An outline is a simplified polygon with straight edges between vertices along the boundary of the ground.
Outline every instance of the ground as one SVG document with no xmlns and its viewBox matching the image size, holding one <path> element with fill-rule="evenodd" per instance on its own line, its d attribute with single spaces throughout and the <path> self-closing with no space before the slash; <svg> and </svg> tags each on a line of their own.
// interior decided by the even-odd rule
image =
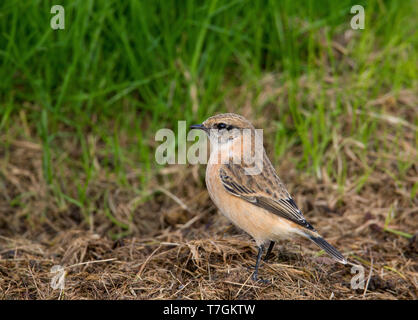
<svg viewBox="0 0 418 320">
<path fill-rule="evenodd" d="M 112 176 L 98 178 L 89 188 L 88 194 L 100 209 L 107 200 L 113 217 L 129 225 L 129 234 L 115 234 L 119 228 L 97 209 L 87 222 L 76 205 L 62 206 L 49 200 L 48 186 L 42 183 L 40 146 L 26 141 L 13 141 L 9 157 L 17 160 L 8 164 L 1 206 L 0 231 L 0 297 L 10 299 L 285 299 L 417 299 L 417 238 L 408 236 L 417 230 L 416 207 L 411 207 L 410 195 L 398 186 L 388 173 L 375 172 L 370 175 L 361 192 L 348 188 L 343 194 L 325 177 L 320 179 L 298 172 L 291 161 L 282 158 L 276 168 L 309 221 L 352 262 L 364 266 L 367 289 L 351 289 L 350 282 L 353 276 L 350 266 L 343 266 L 320 254 L 316 246 L 306 241 L 285 242 L 277 245 L 270 260 L 261 264 L 260 277 L 269 280 L 269 284 L 252 282 L 251 277 L 257 251 L 254 242 L 220 215 L 209 199 L 204 183 L 204 166 L 170 166 L 159 171 L 158 181 L 150 191 L 151 198 L 145 201 L 132 190 L 120 188 Z M 65 285 L 62 291 L 51 287 L 52 274 L 51 269 L 55 264 L 66 267 Z M 418 174 L 415 164 L 404 174 L 411 187 Z M 18 194 L 25 198 L 24 205 L 5 200 L 14 198 Z M 400 234 L 387 230 L 402 230 L 407 236 Z M 63 183 L 72 184 L 69 175 Z M 391 210 L 397 215 L 388 219 Z M 135 171 L 130 177 L 135 180 Z"/>
<path fill-rule="evenodd" d="M 365 29 L 353 29 L 351 8 L 358 4 L 356 0 L 262 1 L 152 1 L 70 1 L 61 3 L 65 9 L 65 30 L 51 30 L 51 1 L 0 1 L 0 299 L 417 299 L 418 164 L 418 82 L 417 1 L 364 0 Z M 352 288 L 358 269 L 334 263 L 310 241 L 298 240 L 277 244 L 272 258 L 261 264 L 259 276 L 270 283 L 251 281 L 257 250 L 252 239 L 220 215 L 208 196 L 204 181 L 204 165 L 157 165 L 155 132 L 164 128 L 178 133 L 178 120 L 194 125 L 221 111 L 242 114 L 263 130 L 264 144 L 271 161 L 308 221 L 353 264 L 364 268 L 365 288 Z"/>
</svg>

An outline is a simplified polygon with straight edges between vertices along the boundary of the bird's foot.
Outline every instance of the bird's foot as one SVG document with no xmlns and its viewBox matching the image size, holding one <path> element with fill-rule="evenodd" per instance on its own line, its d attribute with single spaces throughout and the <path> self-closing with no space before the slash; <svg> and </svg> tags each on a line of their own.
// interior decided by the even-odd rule
<svg viewBox="0 0 418 320">
<path fill-rule="evenodd" d="M 258 275 L 255 273 L 253 273 L 252 278 L 253 281 L 262 283 L 263 284 L 270 284 L 271 282 L 271 281 L 264 279 L 258 278 Z"/>
</svg>

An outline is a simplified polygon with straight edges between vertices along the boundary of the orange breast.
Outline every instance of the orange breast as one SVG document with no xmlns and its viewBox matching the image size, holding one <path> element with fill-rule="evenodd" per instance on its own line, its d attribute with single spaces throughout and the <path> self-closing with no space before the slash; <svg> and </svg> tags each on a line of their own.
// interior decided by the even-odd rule
<svg viewBox="0 0 418 320">
<path fill-rule="evenodd" d="M 258 245 L 268 240 L 277 240 L 281 238 L 287 238 L 297 232 L 299 228 L 293 223 L 263 209 L 254 205 L 247 201 L 231 194 L 223 187 L 220 177 L 219 171 L 221 164 L 214 164 L 208 163 L 206 173 L 206 183 L 211 199 L 222 213 L 237 226 L 252 236 L 256 241 Z"/>
</svg>

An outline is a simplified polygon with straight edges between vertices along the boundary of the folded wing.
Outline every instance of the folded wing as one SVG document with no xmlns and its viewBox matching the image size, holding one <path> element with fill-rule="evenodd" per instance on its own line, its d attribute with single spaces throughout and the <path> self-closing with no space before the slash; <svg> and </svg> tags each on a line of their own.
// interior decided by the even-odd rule
<svg viewBox="0 0 418 320">
<path fill-rule="evenodd" d="M 246 175 L 243 167 L 239 164 L 224 164 L 220 170 L 220 178 L 225 189 L 233 195 L 241 198 L 256 206 L 260 207 L 272 213 L 289 220 L 307 229 L 314 231 L 312 225 L 307 222 L 302 213 L 298 208 L 273 169 L 270 163 L 266 163 L 262 172 L 257 176 Z"/>
</svg>

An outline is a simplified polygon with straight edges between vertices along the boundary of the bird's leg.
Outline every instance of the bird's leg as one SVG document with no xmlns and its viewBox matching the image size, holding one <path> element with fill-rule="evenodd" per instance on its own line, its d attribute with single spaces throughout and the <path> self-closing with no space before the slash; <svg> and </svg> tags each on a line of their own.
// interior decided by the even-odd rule
<svg viewBox="0 0 418 320">
<path fill-rule="evenodd" d="M 264 258 L 264 261 L 267 261 L 270 257 L 271 252 L 275 244 L 275 242 L 274 241 L 270 241 L 270 243 L 266 254 Z"/>
<path fill-rule="evenodd" d="M 255 270 L 252 276 L 252 278 L 254 281 L 258 281 L 258 270 L 262 254 L 264 250 L 264 245 L 261 245 L 257 248 L 259 249 L 258 252 L 257 259 L 255 267 Z"/>
</svg>

